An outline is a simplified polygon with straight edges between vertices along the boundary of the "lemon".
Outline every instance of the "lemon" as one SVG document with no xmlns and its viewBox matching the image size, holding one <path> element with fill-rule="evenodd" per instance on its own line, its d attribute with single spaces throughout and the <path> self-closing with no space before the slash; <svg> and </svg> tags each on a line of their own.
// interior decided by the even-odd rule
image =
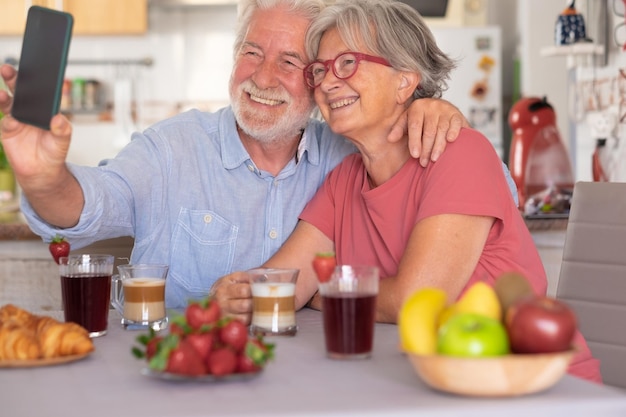
<svg viewBox="0 0 626 417">
<path fill-rule="evenodd" d="M 486 283 L 481 281 L 473 284 L 461 297 L 454 305 L 454 309 L 455 313 L 472 313 L 481 315 L 492 318 L 500 321 L 502 317 L 502 307 L 498 297 L 494 289 Z"/>
</svg>

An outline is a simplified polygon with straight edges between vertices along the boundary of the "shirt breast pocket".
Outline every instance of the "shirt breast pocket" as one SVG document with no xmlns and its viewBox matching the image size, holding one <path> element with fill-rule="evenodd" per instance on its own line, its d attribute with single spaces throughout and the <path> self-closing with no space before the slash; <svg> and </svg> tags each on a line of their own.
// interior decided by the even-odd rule
<svg viewBox="0 0 626 417">
<path fill-rule="evenodd" d="M 177 286 L 183 287 L 189 298 L 201 298 L 206 296 L 214 280 L 231 272 L 234 258 L 238 227 L 212 211 L 191 210 L 183 208 L 179 214 L 173 235 L 171 265 L 168 280 L 175 281 Z"/>
</svg>

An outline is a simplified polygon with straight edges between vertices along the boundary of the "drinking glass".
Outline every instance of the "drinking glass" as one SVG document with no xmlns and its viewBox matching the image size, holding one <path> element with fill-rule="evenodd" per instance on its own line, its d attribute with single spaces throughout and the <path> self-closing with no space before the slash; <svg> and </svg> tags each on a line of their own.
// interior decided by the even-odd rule
<svg viewBox="0 0 626 417">
<path fill-rule="evenodd" d="M 84 327 L 89 333 L 90 337 L 98 337 L 106 334 L 107 330 L 111 288 L 111 279 L 114 263 L 113 255 L 91 254 L 81 254 L 59 258 L 59 266 L 65 322 L 74 322 Z"/>
<path fill-rule="evenodd" d="M 262 268 L 258 268 L 247 271 L 249 277 L 252 295 L 253 307 L 250 330 L 251 334 L 292 336 L 296 334 L 297 328 L 295 314 L 295 288 L 297 277 L 299 273 L 299 269 Z"/>
<path fill-rule="evenodd" d="M 318 284 L 322 302 L 323 323 L 327 356 L 333 359 L 360 359 L 369 358 L 372 352 L 377 299 L 379 284 L 379 275 L 378 268 L 369 266 L 338 265 L 329 281 Z"/>
<path fill-rule="evenodd" d="M 113 276 L 112 306 L 122 315 L 121 324 L 125 330 L 142 330 L 150 328 L 156 331 L 164 330 L 168 324 L 164 300 L 165 296 L 165 288 L 168 266 L 157 264 L 118 265 L 119 275 Z"/>
</svg>

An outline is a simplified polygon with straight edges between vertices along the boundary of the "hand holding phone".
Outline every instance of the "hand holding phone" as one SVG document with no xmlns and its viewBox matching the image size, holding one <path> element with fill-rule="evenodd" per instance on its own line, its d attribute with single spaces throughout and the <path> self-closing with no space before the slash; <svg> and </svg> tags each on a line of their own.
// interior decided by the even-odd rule
<svg viewBox="0 0 626 417">
<path fill-rule="evenodd" d="M 11 113 L 14 118 L 25 123 L 49 130 L 51 118 L 59 112 L 61 95 L 73 25 L 73 18 L 71 14 L 38 6 L 31 6 L 28 12 L 16 82 L 12 109 Z"/>
</svg>

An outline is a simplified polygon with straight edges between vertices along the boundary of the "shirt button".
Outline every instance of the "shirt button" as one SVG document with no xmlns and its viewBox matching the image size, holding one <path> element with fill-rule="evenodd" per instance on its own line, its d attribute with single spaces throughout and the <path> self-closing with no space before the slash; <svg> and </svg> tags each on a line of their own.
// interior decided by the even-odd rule
<svg viewBox="0 0 626 417">
<path fill-rule="evenodd" d="M 212 220 L 212 216 L 210 214 L 206 214 L 204 217 L 204 222 L 206 223 L 210 223 Z"/>
<path fill-rule="evenodd" d="M 276 231 L 275 230 L 271 230 L 269 234 L 269 237 L 272 239 L 276 239 L 278 235 Z"/>
<path fill-rule="evenodd" d="M 249 171 L 253 172 L 255 171 L 254 166 L 250 164 L 251 165 L 247 165 L 247 166 L 249 170 Z"/>
</svg>

